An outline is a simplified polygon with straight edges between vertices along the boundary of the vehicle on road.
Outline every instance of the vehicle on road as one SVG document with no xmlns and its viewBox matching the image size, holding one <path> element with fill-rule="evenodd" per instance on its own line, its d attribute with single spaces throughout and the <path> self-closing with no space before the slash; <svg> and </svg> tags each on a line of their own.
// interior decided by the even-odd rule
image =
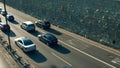
<svg viewBox="0 0 120 68">
<path fill-rule="evenodd" d="M 35 21 L 36 26 L 41 28 L 44 29 L 49 29 L 51 26 L 50 22 L 46 20 L 37 20 L 39 21 Z"/>
<path fill-rule="evenodd" d="M 2 9 L 1 14 L 1 15 L 5 16 L 7 13 L 7 11 L 6 13 L 4 9 Z"/>
<path fill-rule="evenodd" d="M 35 31 L 35 26 L 33 22 L 29 21 L 26 21 L 24 22 L 20 25 L 22 29 L 26 30 L 27 31 Z"/>
<path fill-rule="evenodd" d="M 10 21 L 14 21 L 14 16 L 10 14 L 7 14 L 7 20 Z"/>
<path fill-rule="evenodd" d="M 42 34 L 38 35 L 38 39 L 48 45 L 56 45 L 58 42 L 57 38 L 53 35 L 49 33 L 45 33 L 47 34 Z"/>
<path fill-rule="evenodd" d="M 28 52 L 36 50 L 36 46 L 35 43 L 34 43 L 27 37 L 20 37 L 16 39 L 15 40 L 15 44 L 19 47 L 25 52 Z"/>
<path fill-rule="evenodd" d="M 10 31 L 10 26 L 7 24 L 3 22 L 1 22 L 0 25 L 0 30 L 4 32 L 9 31 Z"/>
</svg>

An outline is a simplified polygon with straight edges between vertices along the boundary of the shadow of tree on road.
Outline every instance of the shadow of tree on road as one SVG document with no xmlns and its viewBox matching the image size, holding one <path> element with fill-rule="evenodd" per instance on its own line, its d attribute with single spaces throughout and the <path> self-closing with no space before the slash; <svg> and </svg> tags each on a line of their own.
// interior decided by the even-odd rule
<svg viewBox="0 0 120 68">
<path fill-rule="evenodd" d="M 4 34 L 8 35 L 8 33 L 10 37 L 15 37 L 17 35 L 11 30 L 10 29 L 10 33 L 6 31 L 3 31 Z"/>
</svg>

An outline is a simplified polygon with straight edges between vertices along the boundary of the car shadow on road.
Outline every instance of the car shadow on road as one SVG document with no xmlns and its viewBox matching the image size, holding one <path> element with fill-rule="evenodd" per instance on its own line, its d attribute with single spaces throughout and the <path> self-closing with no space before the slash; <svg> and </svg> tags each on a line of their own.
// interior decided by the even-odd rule
<svg viewBox="0 0 120 68">
<path fill-rule="evenodd" d="M 35 61 L 35 62 L 40 63 L 47 61 L 47 58 L 43 55 L 37 50 L 35 51 L 34 51 L 26 53 L 26 55 Z"/>
<path fill-rule="evenodd" d="M 10 38 L 11 37 L 15 37 L 17 35 L 11 30 L 10 29 L 10 33 L 9 33 L 6 31 L 7 32 L 3 32 L 7 35 L 9 34 Z"/>
<path fill-rule="evenodd" d="M 47 31 L 54 34 L 58 35 L 62 35 L 62 33 L 54 29 L 50 28 L 51 29 L 46 29 L 46 31 Z"/>
<path fill-rule="evenodd" d="M 71 51 L 59 44 L 55 45 L 51 45 L 50 47 L 55 50 L 63 54 L 67 54 L 71 52 Z"/>
<path fill-rule="evenodd" d="M 13 21 L 11 21 L 11 23 L 16 24 L 20 24 L 15 20 Z"/>
<path fill-rule="evenodd" d="M 39 31 L 35 30 L 34 32 L 28 32 L 31 34 L 37 37 L 40 33 L 41 34 Z"/>
</svg>

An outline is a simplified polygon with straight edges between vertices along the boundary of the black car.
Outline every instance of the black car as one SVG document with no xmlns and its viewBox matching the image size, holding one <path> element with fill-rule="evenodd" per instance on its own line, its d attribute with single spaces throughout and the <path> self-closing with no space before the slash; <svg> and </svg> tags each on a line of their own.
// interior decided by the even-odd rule
<svg viewBox="0 0 120 68">
<path fill-rule="evenodd" d="M 10 31 L 10 26 L 7 24 L 2 22 L 1 24 L 0 22 L 0 30 L 4 32 L 9 31 Z"/>
<path fill-rule="evenodd" d="M 49 29 L 50 27 L 51 26 L 49 21 L 45 20 L 39 20 L 35 22 L 36 26 L 37 26 L 43 29 Z"/>
<path fill-rule="evenodd" d="M 38 35 L 38 39 L 48 45 L 56 45 L 58 42 L 57 38 L 53 35 L 48 33 L 44 34 L 42 34 Z"/>
<path fill-rule="evenodd" d="M 14 21 L 14 16 L 10 14 L 7 14 L 7 20 L 10 21 Z"/>
</svg>

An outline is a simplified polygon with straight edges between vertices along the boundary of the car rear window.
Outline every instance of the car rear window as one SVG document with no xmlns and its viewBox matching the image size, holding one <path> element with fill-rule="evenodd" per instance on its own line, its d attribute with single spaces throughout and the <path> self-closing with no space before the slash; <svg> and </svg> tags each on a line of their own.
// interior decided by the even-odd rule
<svg viewBox="0 0 120 68">
<path fill-rule="evenodd" d="M 29 39 L 24 39 L 24 45 L 27 45 L 25 46 L 30 45 L 34 43 Z"/>
<path fill-rule="evenodd" d="M 34 27 L 34 24 L 30 24 L 27 26 L 31 27 Z"/>
<path fill-rule="evenodd" d="M 50 34 L 45 34 L 45 37 L 50 40 L 56 40 L 58 39 L 54 36 Z"/>
</svg>

